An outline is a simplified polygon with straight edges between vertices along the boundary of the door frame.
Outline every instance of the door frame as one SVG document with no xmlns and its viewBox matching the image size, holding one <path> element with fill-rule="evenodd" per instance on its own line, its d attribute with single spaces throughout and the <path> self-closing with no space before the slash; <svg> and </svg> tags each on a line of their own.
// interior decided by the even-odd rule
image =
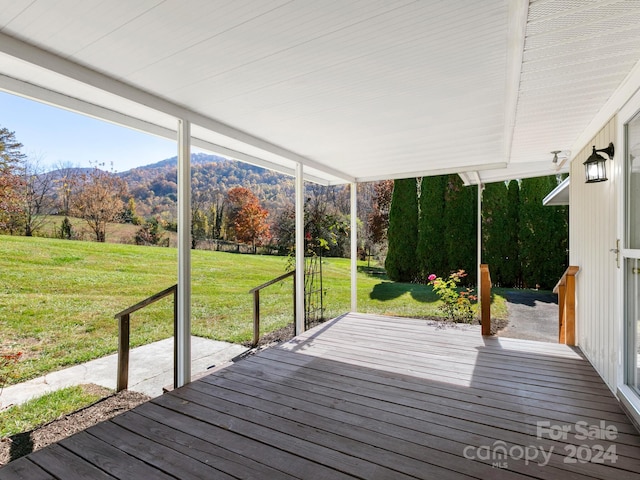
<svg viewBox="0 0 640 480">
<path fill-rule="evenodd" d="M 617 396 L 638 427 L 640 425 L 640 396 L 625 383 L 626 369 L 626 352 L 625 325 L 626 321 L 625 286 L 625 263 L 626 255 L 635 256 L 631 251 L 638 252 L 626 248 L 626 196 L 627 184 L 626 171 L 627 153 L 626 130 L 625 125 L 640 112 L 640 90 L 631 97 L 617 113 L 616 126 L 616 154 L 613 162 L 610 162 L 613 176 L 617 186 L 617 237 L 620 241 L 619 263 L 620 267 L 617 274 L 617 296 L 615 300 L 616 324 L 618 342 L 617 375 Z"/>
</svg>

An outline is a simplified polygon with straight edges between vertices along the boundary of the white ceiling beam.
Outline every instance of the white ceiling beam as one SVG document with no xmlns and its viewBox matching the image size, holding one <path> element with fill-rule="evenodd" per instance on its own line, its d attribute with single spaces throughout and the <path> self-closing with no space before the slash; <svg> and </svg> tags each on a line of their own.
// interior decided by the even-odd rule
<svg viewBox="0 0 640 480">
<path fill-rule="evenodd" d="M 551 192 L 544 198 L 542 202 L 544 206 L 565 205 L 569 205 L 569 199 L 570 177 L 567 177 Z"/>
<path fill-rule="evenodd" d="M 533 25 L 545 22 L 554 21 L 570 16 L 586 12 L 593 11 L 594 9 L 603 10 L 610 5 L 619 4 L 621 0 L 608 0 L 606 1 L 600 0 L 597 2 L 585 2 L 581 5 L 578 1 L 574 4 L 558 10 L 555 14 L 549 15 L 545 15 L 544 19 L 540 19 L 530 22 Z M 582 21 L 579 25 L 575 25 L 574 28 L 578 28 L 583 30 L 588 26 L 599 21 L 597 19 L 590 22 Z M 613 12 L 608 12 L 608 18 L 614 18 L 626 15 L 625 14 L 624 9 L 619 9 L 617 15 Z M 558 0 L 546 0 L 546 2 L 538 2 L 541 3 L 552 3 Z M 567 29 L 564 25 L 560 28 Z"/>
<path fill-rule="evenodd" d="M 527 178 L 533 178 L 543 176 L 554 175 L 568 173 L 568 168 L 564 168 L 560 170 L 551 169 L 545 170 L 541 170 L 539 166 L 528 164 L 523 168 L 512 168 L 513 162 L 509 167 L 509 168 L 497 170 L 487 170 L 483 172 L 479 172 L 481 180 L 481 183 L 486 184 L 504 181 L 519 180 Z"/>
<path fill-rule="evenodd" d="M 216 144 L 196 137 L 192 137 L 192 145 L 222 156 L 239 161 L 278 172 L 290 176 L 295 177 L 295 168 L 290 168 L 283 166 L 274 164 L 268 161 L 225 147 Z M 332 183 L 325 179 L 306 173 L 304 173 L 304 180 L 314 183 L 327 186 Z"/>
<path fill-rule="evenodd" d="M 189 112 L 193 123 L 204 128 L 272 154 L 280 157 L 326 173 L 330 175 L 341 179 L 348 183 L 355 181 L 354 177 L 347 174 L 336 169 L 326 166 L 321 163 L 294 153 L 265 141 L 251 136 L 245 133 L 227 126 L 217 121 L 194 112 Z M 233 132 L 236 131 L 238 136 L 233 136 L 227 132 Z M 220 126 L 224 127 L 222 130 Z"/>
<path fill-rule="evenodd" d="M 35 101 L 124 127 L 174 141 L 176 140 L 177 131 L 149 122 L 73 97 L 4 75 L 0 74 L 0 90 L 12 94 L 18 95 Z M 295 168 L 290 168 L 273 163 L 260 158 L 237 151 L 196 137 L 192 137 L 192 145 L 222 156 L 291 176 L 295 176 Z M 306 173 L 304 179 L 310 182 L 322 185 L 331 185 L 329 181 L 323 178 Z"/>
<path fill-rule="evenodd" d="M 93 118 L 133 129 L 139 131 L 175 141 L 177 131 L 143 120 L 70 96 L 27 82 L 0 73 L 0 90 L 55 107 L 82 114 Z"/>
<path fill-rule="evenodd" d="M 516 119 L 521 77 L 527 23 L 529 0 L 511 0 L 508 5 L 508 26 L 507 70 L 505 90 L 504 156 L 506 163 L 510 162 Z"/>
<path fill-rule="evenodd" d="M 482 183 L 479 173 L 476 171 L 471 171 L 469 172 L 463 172 L 458 174 L 463 182 L 464 186 L 479 185 Z"/>
<path fill-rule="evenodd" d="M 359 177 L 355 180 L 359 183 L 374 181 L 388 180 L 392 180 L 404 178 L 415 178 L 427 176 L 434 176 L 450 174 L 459 174 L 460 171 L 465 172 L 485 170 L 490 170 L 506 168 L 507 164 L 503 162 L 498 163 L 484 164 L 479 164 L 441 169 L 423 170 L 411 172 L 405 172 L 397 174 L 393 174 L 382 177 Z"/>
<path fill-rule="evenodd" d="M 329 167 L 227 125 L 130 85 L 61 57 L 5 34 L 0 33 L 0 52 L 17 59 L 101 90 L 179 119 L 185 119 L 192 123 L 221 135 L 293 162 L 300 163 L 348 182 L 354 182 L 354 178 L 338 170 Z"/>
</svg>

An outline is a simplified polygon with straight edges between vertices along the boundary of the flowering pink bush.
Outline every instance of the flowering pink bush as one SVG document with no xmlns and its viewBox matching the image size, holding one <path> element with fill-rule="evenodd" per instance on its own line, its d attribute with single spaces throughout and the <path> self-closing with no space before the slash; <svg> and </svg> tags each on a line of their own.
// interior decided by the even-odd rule
<svg viewBox="0 0 640 480">
<path fill-rule="evenodd" d="M 444 312 L 446 316 L 450 321 L 457 322 L 471 323 L 473 319 L 474 315 L 470 302 L 477 300 L 476 296 L 472 295 L 473 290 L 469 288 L 461 291 L 458 290 L 458 285 L 467 274 L 461 269 L 456 272 L 452 272 L 446 280 L 433 274 L 428 275 L 429 284 L 432 285 L 434 291 L 440 298 L 443 303 L 439 308 Z"/>
</svg>

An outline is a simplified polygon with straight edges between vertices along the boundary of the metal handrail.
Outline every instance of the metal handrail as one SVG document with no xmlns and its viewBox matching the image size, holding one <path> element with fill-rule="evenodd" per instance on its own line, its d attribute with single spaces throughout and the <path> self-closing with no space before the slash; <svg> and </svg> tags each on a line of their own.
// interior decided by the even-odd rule
<svg viewBox="0 0 640 480">
<path fill-rule="evenodd" d="M 130 341 L 130 315 L 135 312 L 173 293 L 174 299 L 173 318 L 174 322 L 174 339 L 177 329 L 177 284 L 157 293 L 134 305 L 116 314 L 114 318 L 118 320 L 119 337 L 118 346 L 117 391 L 126 390 L 128 386 L 128 376 Z M 174 386 L 177 387 L 177 373 L 176 369 L 177 361 L 177 342 L 174 341 Z"/>
<path fill-rule="evenodd" d="M 277 277 L 252 289 L 248 293 L 253 293 L 253 336 L 252 345 L 257 346 L 259 342 L 260 332 L 260 291 L 265 288 L 281 281 L 291 276 L 294 276 L 293 287 L 293 307 L 294 317 L 295 319 L 296 305 L 295 277 L 296 271 L 294 270 Z"/>
<path fill-rule="evenodd" d="M 269 286 L 283 280 L 288 277 L 294 275 L 295 275 L 295 270 L 293 270 L 273 279 L 258 286 L 250 290 L 249 293 L 253 293 Z"/>
</svg>

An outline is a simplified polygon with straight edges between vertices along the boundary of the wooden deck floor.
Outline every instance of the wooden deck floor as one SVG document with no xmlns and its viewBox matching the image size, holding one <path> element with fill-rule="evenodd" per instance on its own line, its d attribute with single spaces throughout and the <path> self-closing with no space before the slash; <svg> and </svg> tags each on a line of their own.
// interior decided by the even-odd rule
<svg viewBox="0 0 640 480">
<path fill-rule="evenodd" d="M 462 479 L 640 479 L 640 437 L 596 372 L 577 352 L 565 346 L 501 338 L 482 338 L 477 329 L 438 329 L 424 321 L 351 314 L 320 326 L 280 347 L 270 349 L 141 406 L 0 469 L 0 479 L 218 479 L 242 478 L 265 479 L 402 479 L 407 478 Z M 609 439 L 581 437 L 582 427 L 591 426 L 591 435 L 607 433 Z"/>
</svg>

